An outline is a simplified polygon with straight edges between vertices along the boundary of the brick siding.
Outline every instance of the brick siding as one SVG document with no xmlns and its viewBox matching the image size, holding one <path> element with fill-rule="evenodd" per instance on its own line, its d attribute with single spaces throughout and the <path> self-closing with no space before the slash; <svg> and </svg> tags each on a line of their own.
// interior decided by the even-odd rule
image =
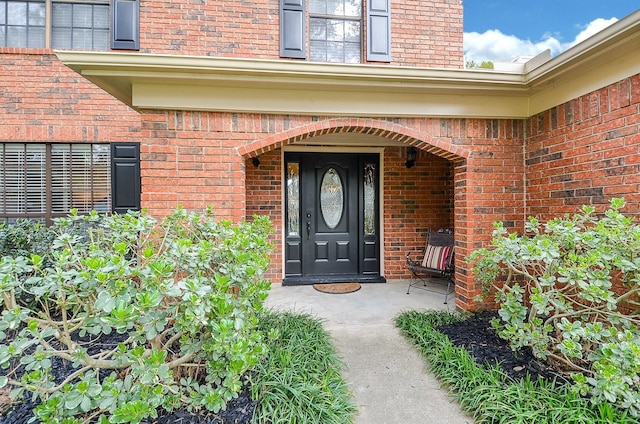
<svg viewBox="0 0 640 424">
<path fill-rule="evenodd" d="M 193 0 L 187 4 L 180 0 L 141 1 L 140 22 L 141 34 L 140 51 L 147 53 L 249 58 L 279 60 L 279 0 L 230 1 L 226 0 L 209 1 Z M 460 69 L 464 67 L 462 40 L 463 35 L 462 4 L 461 0 L 440 0 L 427 2 L 420 0 L 406 0 L 402 2 L 392 2 L 392 65 Z M 361 29 L 366 35 L 366 26 Z M 367 44 L 363 36 L 363 47 Z"/>
<path fill-rule="evenodd" d="M 52 51 L 43 49 L 0 49 L 0 69 L 2 69 L 2 80 L 0 84 L 0 141 L 39 142 L 82 142 L 87 143 L 102 142 L 135 141 L 140 131 L 140 115 L 124 105 L 59 62 Z"/>
<path fill-rule="evenodd" d="M 627 213 L 640 213 L 640 73 L 527 119 L 527 152 L 526 156 L 527 174 L 527 214 L 546 219 L 566 213 L 576 212 L 582 205 L 595 205 L 602 209 L 606 207 L 612 197 L 624 197 L 628 204 Z"/>
</svg>

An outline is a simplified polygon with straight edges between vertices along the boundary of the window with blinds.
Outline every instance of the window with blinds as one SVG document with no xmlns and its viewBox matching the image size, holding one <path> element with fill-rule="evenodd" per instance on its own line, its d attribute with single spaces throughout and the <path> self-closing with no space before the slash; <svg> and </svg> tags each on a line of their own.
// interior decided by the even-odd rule
<svg viewBox="0 0 640 424">
<path fill-rule="evenodd" d="M 77 209 L 79 213 L 87 213 L 93 210 L 100 212 L 111 212 L 111 203 L 110 146 L 105 144 L 37 144 L 3 143 L 0 148 L 0 220 L 10 222 L 18 218 L 44 219 L 48 223 L 53 218 L 66 215 L 71 209 Z"/>
<path fill-rule="evenodd" d="M 18 0 L 0 0 L 0 46 L 15 47 L 71 49 L 90 50 L 108 50 L 110 37 L 109 32 L 110 19 L 108 2 L 94 1 L 85 3 L 73 1 L 62 2 L 51 0 L 32 1 Z"/>
<path fill-rule="evenodd" d="M 91 50 L 109 50 L 109 6 L 97 4 L 85 4 L 63 3 L 54 2 L 52 6 L 52 48 Z"/>
</svg>

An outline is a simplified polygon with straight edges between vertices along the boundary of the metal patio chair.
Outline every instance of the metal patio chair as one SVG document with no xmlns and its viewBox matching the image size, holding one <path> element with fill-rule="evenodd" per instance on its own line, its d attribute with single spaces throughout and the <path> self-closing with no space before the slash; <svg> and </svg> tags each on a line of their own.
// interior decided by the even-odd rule
<svg viewBox="0 0 640 424">
<path fill-rule="evenodd" d="M 444 304 L 447 304 L 448 296 L 454 292 L 454 237 L 453 230 L 449 229 L 441 229 L 436 232 L 429 231 L 424 249 L 415 249 L 407 253 L 406 258 L 406 263 L 411 272 L 411 277 L 407 292 L 408 295 L 412 287 L 418 288 L 438 293 L 445 294 Z M 446 289 L 443 287 L 446 283 Z"/>
</svg>

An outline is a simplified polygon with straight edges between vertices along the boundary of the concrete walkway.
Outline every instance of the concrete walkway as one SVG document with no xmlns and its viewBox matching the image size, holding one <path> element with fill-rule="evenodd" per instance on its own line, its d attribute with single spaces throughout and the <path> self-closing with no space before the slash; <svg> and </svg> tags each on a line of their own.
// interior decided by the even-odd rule
<svg viewBox="0 0 640 424">
<path fill-rule="evenodd" d="M 311 286 L 283 286 L 274 283 L 267 302 L 268 307 L 281 310 L 308 313 L 324 321 L 324 326 L 331 335 L 338 351 L 345 364 L 344 376 L 349 383 L 358 409 L 358 414 L 355 418 L 355 424 L 394 424 L 398 423 L 453 424 L 470 424 L 474 421 L 462 412 L 455 401 L 431 374 L 416 349 L 407 343 L 393 323 L 393 319 L 401 312 L 407 310 L 446 310 L 447 305 L 443 305 L 444 296 L 417 289 L 406 295 L 406 282 L 389 282 L 384 284 L 363 284 L 359 291 L 347 294 L 328 294 L 317 291 Z M 451 295 L 449 307 L 454 308 Z"/>
</svg>

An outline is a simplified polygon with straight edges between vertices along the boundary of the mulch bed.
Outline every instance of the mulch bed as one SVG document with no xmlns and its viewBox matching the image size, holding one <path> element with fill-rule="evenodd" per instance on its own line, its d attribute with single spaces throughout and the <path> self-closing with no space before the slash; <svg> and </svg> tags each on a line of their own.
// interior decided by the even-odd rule
<svg viewBox="0 0 640 424">
<path fill-rule="evenodd" d="M 497 317 L 496 312 L 482 312 L 473 315 L 467 320 L 442 326 L 437 329 L 447 336 L 455 346 L 463 347 L 474 357 L 479 364 L 498 364 L 503 372 L 514 380 L 520 380 L 529 375 L 534 382 L 539 376 L 549 381 L 556 379 L 558 383 L 563 383 L 563 379 L 552 367 L 534 357 L 529 347 L 515 353 L 505 340 L 496 335 L 495 331 L 491 325 L 491 320 Z"/>
</svg>

